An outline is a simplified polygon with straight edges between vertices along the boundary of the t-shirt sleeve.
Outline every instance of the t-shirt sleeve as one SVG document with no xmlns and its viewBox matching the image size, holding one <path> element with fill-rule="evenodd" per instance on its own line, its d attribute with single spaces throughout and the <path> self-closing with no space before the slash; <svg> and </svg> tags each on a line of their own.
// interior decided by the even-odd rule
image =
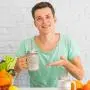
<svg viewBox="0 0 90 90">
<path fill-rule="evenodd" d="M 72 39 L 69 37 L 68 40 L 68 58 L 69 60 L 73 60 L 74 57 L 79 56 L 80 56 L 80 49 L 76 42 Z"/>
</svg>

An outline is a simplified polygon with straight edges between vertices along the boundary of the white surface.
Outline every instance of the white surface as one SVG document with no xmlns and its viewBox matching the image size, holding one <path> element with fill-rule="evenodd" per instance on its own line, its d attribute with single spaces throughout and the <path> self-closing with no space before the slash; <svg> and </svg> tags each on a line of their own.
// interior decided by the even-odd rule
<svg viewBox="0 0 90 90">
<path fill-rule="evenodd" d="M 58 90 L 58 88 L 20 88 L 20 90 Z"/>
</svg>

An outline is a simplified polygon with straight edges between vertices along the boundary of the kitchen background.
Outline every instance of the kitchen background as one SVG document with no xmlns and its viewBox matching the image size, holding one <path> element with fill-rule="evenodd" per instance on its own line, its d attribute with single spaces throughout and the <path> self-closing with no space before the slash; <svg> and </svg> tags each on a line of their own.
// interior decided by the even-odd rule
<svg viewBox="0 0 90 90">
<path fill-rule="evenodd" d="M 35 27 L 34 28 L 33 20 L 31 14 L 31 9 L 34 4 L 40 1 L 48 1 L 52 3 L 53 4 L 56 11 L 57 21 L 57 31 L 60 32 L 65 33 L 71 36 L 76 41 L 79 46 L 81 50 L 81 53 L 82 63 L 84 67 L 85 71 L 85 76 L 83 80 L 85 82 L 89 79 L 90 79 L 90 43 L 90 32 L 89 34 L 90 26 L 90 0 L 0 0 L 0 56 L 9 55 L 15 56 L 15 53 L 19 46 L 21 40 L 26 39 L 24 38 L 30 37 L 38 33 L 37 32 L 37 31 Z"/>
</svg>

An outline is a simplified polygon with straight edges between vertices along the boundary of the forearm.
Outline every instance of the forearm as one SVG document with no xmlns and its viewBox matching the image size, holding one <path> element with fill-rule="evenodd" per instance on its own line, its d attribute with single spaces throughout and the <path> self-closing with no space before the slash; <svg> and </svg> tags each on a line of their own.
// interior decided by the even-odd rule
<svg viewBox="0 0 90 90">
<path fill-rule="evenodd" d="M 77 79 L 81 80 L 81 78 L 82 80 L 84 75 L 84 71 L 82 67 L 83 66 L 78 66 L 74 64 L 69 61 L 64 61 L 66 62 L 64 66 L 69 72 L 69 73 Z"/>
</svg>

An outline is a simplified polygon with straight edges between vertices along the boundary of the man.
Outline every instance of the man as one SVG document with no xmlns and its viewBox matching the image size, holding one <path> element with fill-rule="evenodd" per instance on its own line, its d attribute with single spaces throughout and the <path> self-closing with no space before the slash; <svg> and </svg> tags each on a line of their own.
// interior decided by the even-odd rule
<svg viewBox="0 0 90 90">
<path fill-rule="evenodd" d="M 15 70 L 18 72 L 27 66 L 26 57 L 22 57 L 23 56 L 29 51 L 31 52 L 32 46 L 38 52 L 39 60 L 39 70 L 35 71 L 29 71 L 30 77 L 30 83 L 31 87 L 56 87 L 58 82 L 58 78 L 61 77 L 68 75 L 68 72 L 77 79 L 81 80 L 83 77 L 84 71 L 80 61 L 79 50 L 77 46 L 71 38 L 65 35 L 63 35 L 60 33 L 56 33 L 55 26 L 56 21 L 55 12 L 53 6 L 48 2 L 39 2 L 41 3 L 37 3 L 32 9 L 32 14 L 34 21 L 34 23 L 39 33 L 40 34 L 29 39 L 22 41 L 21 46 L 20 44 L 20 49 L 18 50 L 16 56 L 17 54 L 18 59 L 16 65 Z M 21 59 L 20 57 L 21 56 Z"/>
</svg>

